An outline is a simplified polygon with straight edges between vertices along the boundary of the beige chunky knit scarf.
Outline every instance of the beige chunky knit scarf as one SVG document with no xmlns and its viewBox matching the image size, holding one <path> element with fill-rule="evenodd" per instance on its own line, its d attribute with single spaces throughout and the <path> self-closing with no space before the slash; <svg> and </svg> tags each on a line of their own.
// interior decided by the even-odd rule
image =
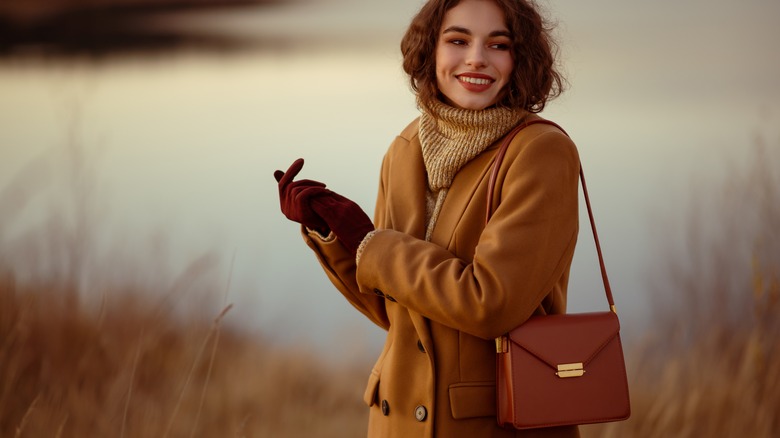
<svg viewBox="0 0 780 438">
<path fill-rule="evenodd" d="M 483 110 L 470 110 L 454 108 L 436 100 L 429 109 L 417 102 L 422 111 L 419 126 L 419 135 L 424 163 L 428 176 L 428 199 L 426 211 L 427 226 L 426 231 L 426 240 L 430 240 L 442 205 L 455 176 L 462 167 L 518 124 L 527 113 L 522 110 L 515 110 L 504 108 L 491 108 Z"/>
</svg>

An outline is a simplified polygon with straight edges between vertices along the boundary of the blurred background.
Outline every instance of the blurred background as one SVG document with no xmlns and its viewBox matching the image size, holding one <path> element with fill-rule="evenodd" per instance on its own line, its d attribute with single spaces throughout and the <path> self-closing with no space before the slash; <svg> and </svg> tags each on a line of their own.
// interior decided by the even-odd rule
<svg viewBox="0 0 780 438">
<path fill-rule="evenodd" d="M 418 113 L 401 66 L 399 40 L 423 0 L 109 0 L 31 0 L 0 4 L 0 435 L 26 436 L 363 436 L 367 418 L 360 396 L 372 362 L 385 337 L 336 292 L 299 236 L 298 228 L 280 214 L 273 172 L 301 156 L 307 160 L 301 177 L 320 180 L 372 212 L 382 156 L 392 140 Z M 620 316 L 632 390 L 633 417 L 624 423 L 582 429 L 593 436 L 776 436 L 780 431 L 780 116 L 780 60 L 776 48 L 780 2 L 707 0 L 638 2 L 543 0 L 539 3 L 554 23 L 569 89 L 541 114 L 563 125 L 578 144 Z M 584 210 L 570 288 L 570 312 L 606 309 Z M 322 364 L 315 373 L 304 364 Z"/>
</svg>

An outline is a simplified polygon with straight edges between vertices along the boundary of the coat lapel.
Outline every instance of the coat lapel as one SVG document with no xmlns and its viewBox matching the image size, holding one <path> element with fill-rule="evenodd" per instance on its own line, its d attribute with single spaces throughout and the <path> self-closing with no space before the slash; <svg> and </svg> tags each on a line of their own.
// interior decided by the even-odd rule
<svg viewBox="0 0 780 438">
<path fill-rule="evenodd" d="M 496 146 L 491 146 L 461 169 L 455 177 L 443 204 L 440 215 L 433 231 L 432 240 L 448 249 L 455 235 L 454 230 L 469 206 L 474 202 L 486 203 L 486 193 L 477 193 L 487 179 L 497 150 Z M 486 188 L 481 191 L 486 192 Z"/>
<path fill-rule="evenodd" d="M 427 178 L 419 142 L 416 137 L 410 142 L 409 147 L 398 152 L 405 154 L 406 156 L 393 160 L 394 165 L 398 167 L 392 174 L 392 179 L 389 183 L 390 187 L 386 188 L 388 196 L 392 196 L 387 205 L 390 210 L 390 228 L 400 231 L 420 239 L 425 237 L 425 213 Z"/>
</svg>

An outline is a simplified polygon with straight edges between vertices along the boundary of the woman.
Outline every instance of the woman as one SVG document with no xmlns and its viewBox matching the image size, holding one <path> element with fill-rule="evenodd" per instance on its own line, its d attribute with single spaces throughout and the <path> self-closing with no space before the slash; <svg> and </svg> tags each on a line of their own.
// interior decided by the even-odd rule
<svg viewBox="0 0 780 438">
<path fill-rule="evenodd" d="M 401 43 L 405 65 L 422 114 L 395 139 L 384 157 L 373 224 L 357 204 L 311 180 L 293 181 L 304 162 L 298 159 L 286 173 L 277 170 L 282 210 L 288 218 L 302 224 L 305 242 L 313 249 L 331 281 L 359 311 L 388 332 L 386 344 L 370 376 L 364 398 L 370 408 L 369 433 L 370 437 L 457 437 L 578 436 L 577 427 L 516 431 L 498 427 L 495 414 L 495 339 L 534 315 L 565 312 L 567 282 L 578 230 L 577 205 L 579 159 L 574 144 L 554 126 L 537 124 L 525 128 L 514 138 L 499 171 L 492 219 L 484 224 L 489 172 L 500 140 L 517 124 L 536 119 L 548 100 L 561 92 L 561 78 L 555 69 L 551 40 L 533 2 L 525 0 L 430 0 L 415 17 Z"/>
</svg>

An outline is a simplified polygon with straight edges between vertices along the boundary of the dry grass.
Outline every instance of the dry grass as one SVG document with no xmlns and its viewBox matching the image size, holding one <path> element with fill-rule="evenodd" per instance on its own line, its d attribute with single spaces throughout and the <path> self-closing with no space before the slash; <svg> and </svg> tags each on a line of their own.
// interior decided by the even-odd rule
<svg viewBox="0 0 780 438">
<path fill-rule="evenodd" d="M 359 437 L 365 434 L 367 420 L 361 396 L 366 374 L 365 366 L 337 370 L 304 351 L 289 350 L 218 327 L 219 319 L 211 323 L 194 319 L 162 317 L 132 292 L 114 298 L 98 314 L 71 308 L 63 297 L 68 294 L 56 285 L 25 288 L 6 273 L 0 284 L 0 437 L 83 437 L 87 436 L 140 437 L 255 437 L 274 436 L 297 437 Z"/>
</svg>

